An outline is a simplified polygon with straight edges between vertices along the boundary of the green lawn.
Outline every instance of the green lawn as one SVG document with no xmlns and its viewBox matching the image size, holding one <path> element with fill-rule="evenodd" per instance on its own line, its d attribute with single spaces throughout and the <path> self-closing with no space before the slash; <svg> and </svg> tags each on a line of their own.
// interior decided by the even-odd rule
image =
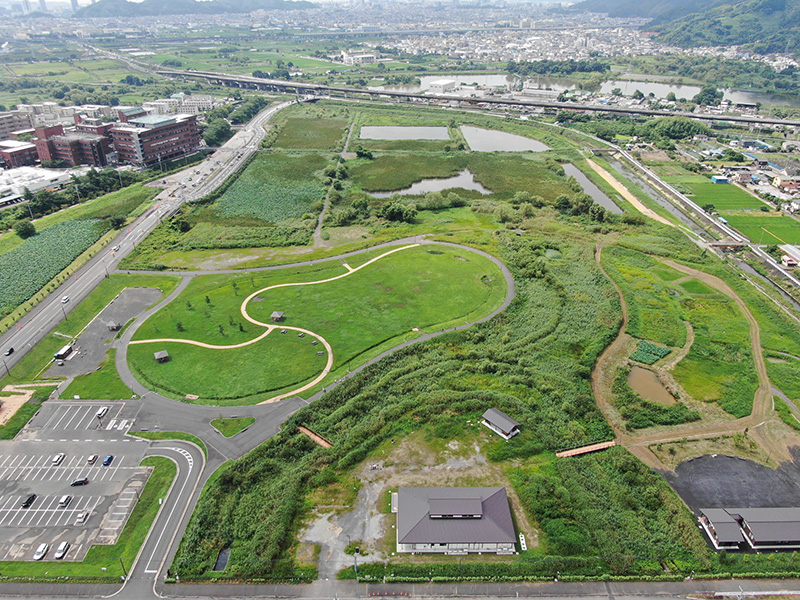
<svg viewBox="0 0 800 600">
<path fill-rule="evenodd" d="M 254 404 L 286 389 L 293 389 L 320 374 L 326 365 L 327 355 L 317 356 L 322 347 L 311 345 L 311 336 L 300 338 L 293 331 L 282 335 L 276 330 L 262 340 L 250 346 L 227 350 L 209 349 L 182 343 L 154 343 L 131 345 L 128 349 L 128 361 L 134 373 L 144 385 L 177 399 L 183 400 L 187 394 L 199 395 L 198 403 L 236 405 L 241 399 Z M 171 359 L 165 363 L 155 363 L 153 352 L 167 349 Z"/>
<path fill-rule="evenodd" d="M 185 432 L 169 431 L 139 431 L 137 432 L 129 432 L 130 435 L 150 440 L 182 440 L 191 442 L 197 445 L 203 452 L 206 457 L 207 455 L 207 450 L 203 441 L 194 435 Z"/>
<path fill-rule="evenodd" d="M 753 242 L 767 244 L 800 244 L 800 222 L 789 216 L 772 214 L 768 215 L 750 214 L 741 216 L 728 212 L 724 214 L 730 225 L 746 236 Z"/>
<path fill-rule="evenodd" d="M 70 398 L 77 395 L 84 399 L 101 399 L 116 400 L 129 399 L 133 392 L 121 381 L 115 366 L 115 348 L 107 351 L 107 357 L 93 373 L 77 376 L 62 394 L 63 398 Z"/>
<path fill-rule="evenodd" d="M 346 136 L 348 123 L 345 119 L 289 118 L 277 137 L 273 147 L 284 149 L 294 150 L 303 149 L 329 151 L 340 150 Z"/>
<path fill-rule="evenodd" d="M 160 506 L 158 500 L 164 498 L 177 471 L 175 464 L 169 459 L 161 457 L 148 457 L 142 461 L 141 465 L 154 467 L 154 469 L 117 543 L 113 545 L 98 545 L 91 548 L 82 562 L 46 560 L 41 562 L 23 561 L 8 561 L 0 562 L 0 569 L 5 579 L 14 579 L 54 581 L 61 577 L 71 580 L 109 581 L 118 582 L 123 573 L 121 563 L 125 565 L 125 570 L 130 570 L 141 545 L 157 514 Z"/>
<path fill-rule="evenodd" d="M 734 184 L 714 184 L 704 177 L 699 181 L 686 184 L 691 192 L 690 196 L 695 203 L 701 206 L 710 203 L 714 205 L 717 210 L 748 209 L 757 209 L 766 205 L 760 200 Z"/>
<path fill-rule="evenodd" d="M 413 328 L 429 331 L 448 325 L 470 321 L 488 313 L 501 303 L 507 289 L 501 274 L 490 260 L 468 251 L 443 247 L 419 247 L 401 250 L 341 279 L 317 285 L 281 287 L 262 293 L 247 306 L 250 316 L 262 322 L 269 322 L 271 311 L 280 310 L 286 313 L 286 325 L 307 329 L 324 337 L 332 345 L 336 367 L 354 368 L 370 350 L 397 338 L 415 336 Z M 325 365 L 326 357 L 316 355 L 323 347 L 311 345 L 311 337 L 299 338 L 295 332 L 281 334 L 276 331 L 254 345 L 228 350 L 206 349 L 182 343 L 133 344 L 128 351 L 131 366 L 143 382 L 177 398 L 193 393 L 204 403 L 234 403 L 237 398 L 253 402 L 317 376 Z M 289 281 L 317 281 L 346 273 L 339 261 L 314 268 L 300 268 L 298 273 L 270 272 L 258 279 L 251 275 L 198 277 L 181 297 L 145 323 L 135 336 L 137 340 L 164 338 L 192 339 L 218 345 L 232 345 L 255 338 L 263 329 L 243 320 L 239 312 L 240 303 L 253 290 Z M 173 360 L 162 364 L 154 363 L 153 352 L 166 348 Z M 228 374 L 224 380 L 217 379 L 219 371 Z"/>
<path fill-rule="evenodd" d="M 253 417 L 246 417 L 242 418 L 218 418 L 211 421 L 211 425 L 227 438 L 231 437 L 235 435 L 251 425 L 257 420 Z"/>
</svg>

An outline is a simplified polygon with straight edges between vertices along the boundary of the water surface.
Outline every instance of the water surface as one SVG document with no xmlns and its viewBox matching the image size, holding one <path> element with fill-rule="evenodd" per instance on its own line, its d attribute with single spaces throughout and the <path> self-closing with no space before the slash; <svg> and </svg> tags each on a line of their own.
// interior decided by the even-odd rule
<svg viewBox="0 0 800 600">
<path fill-rule="evenodd" d="M 490 130 L 471 126 L 461 125 L 461 130 L 471 150 L 477 152 L 489 152 L 545 151 L 551 149 L 541 142 L 519 135 L 494 130 Z"/>
<path fill-rule="evenodd" d="M 629 386 L 644 399 L 662 405 L 671 405 L 676 403 L 675 399 L 667 390 L 658 379 L 654 372 L 638 366 L 632 366 L 627 378 Z"/>
<path fill-rule="evenodd" d="M 599 204 L 608 211 L 615 214 L 623 214 L 622 209 L 616 204 L 581 171 L 576 166 L 571 163 L 564 163 L 562 166 L 567 174 L 574 177 L 581 185 L 585 193 L 589 195 L 595 203 Z"/>
<path fill-rule="evenodd" d="M 470 171 L 465 169 L 457 175 L 449 178 L 431 179 L 426 179 L 416 182 L 409 187 L 402 190 L 366 192 L 376 198 L 387 198 L 393 195 L 423 195 L 432 192 L 439 192 L 455 188 L 477 191 L 485 195 L 493 193 L 474 180 L 474 176 Z"/>
<path fill-rule="evenodd" d="M 403 126 L 362 126 L 360 133 L 360 139 L 383 140 L 450 140 L 449 130 L 445 127 Z"/>
</svg>

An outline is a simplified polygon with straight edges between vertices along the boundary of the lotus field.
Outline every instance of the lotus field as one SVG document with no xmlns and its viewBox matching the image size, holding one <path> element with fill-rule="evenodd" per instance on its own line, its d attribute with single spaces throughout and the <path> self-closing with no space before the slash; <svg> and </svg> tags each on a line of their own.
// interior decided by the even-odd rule
<svg viewBox="0 0 800 600">
<path fill-rule="evenodd" d="M 27 239 L 15 249 L 0 256 L 0 314 L 5 315 L 30 298 L 97 240 L 108 228 L 107 222 L 98 219 L 72 220 L 54 225 Z"/>
</svg>

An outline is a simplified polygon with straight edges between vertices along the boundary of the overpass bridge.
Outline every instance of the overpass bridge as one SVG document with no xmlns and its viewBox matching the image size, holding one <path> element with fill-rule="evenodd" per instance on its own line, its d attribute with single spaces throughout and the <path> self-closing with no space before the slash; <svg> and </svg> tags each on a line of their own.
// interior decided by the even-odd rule
<svg viewBox="0 0 800 600">
<path fill-rule="evenodd" d="M 697 114 L 657 109 L 563 102 L 516 98 L 468 97 L 388 90 L 374 90 L 254 77 L 249 75 L 229 74 L 210 71 L 190 70 L 158 69 L 156 73 L 163 76 L 199 80 L 222 86 L 273 92 L 323 97 L 368 98 L 372 100 L 393 99 L 401 102 L 448 103 L 456 102 L 461 106 L 473 106 L 505 108 L 523 108 L 562 111 L 591 112 L 649 117 L 682 116 L 702 121 L 729 122 L 746 124 L 800 126 L 800 121 L 765 116 Z"/>
</svg>

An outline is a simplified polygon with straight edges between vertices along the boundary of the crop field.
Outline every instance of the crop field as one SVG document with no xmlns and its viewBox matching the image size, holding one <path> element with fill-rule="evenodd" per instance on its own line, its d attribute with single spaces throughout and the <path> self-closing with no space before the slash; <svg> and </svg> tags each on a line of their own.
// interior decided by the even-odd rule
<svg viewBox="0 0 800 600">
<path fill-rule="evenodd" d="M 754 243 L 773 244 L 800 244 L 800 222 L 789 216 L 781 215 L 752 214 L 742 215 L 729 212 L 724 214 L 730 225 L 747 237 Z"/>
<path fill-rule="evenodd" d="M 211 208 L 215 214 L 222 218 L 250 217 L 266 222 L 278 222 L 293 218 L 299 217 L 310 210 L 313 203 L 322 200 L 325 193 L 319 173 L 328 162 L 323 156 L 316 154 L 309 154 L 301 156 L 289 156 L 281 154 L 261 153 L 257 157 L 222 196 Z"/>
<path fill-rule="evenodd" d="M 342 119 L 290 118 L 281 130 L 274 144 L 276 148 L 292 150 L 305 149 L 327 151 L 340 150 L 346 136 L 348 122 Z"/>
<path fill-rule="evenodd" d="M 685 184 L 691 192 L 689 195 L 693 201 L 702 207 L 709 203 L 714 205 L 717 210 L 758 209 L 767 205 L 762 201 L 734 184 L 715 184 L 703 177 L 696 178 L 703 181 L 693 181 Z"/>
<path fill-rule="evenodd" d="M 18 247 L 0 256 L 0 314 L 6 314 L 35 294 L 49 281 L 95 242 L 108 228 L 107 222 L 95 219 L 65 221 L 48 228 L 21 243 Z"/>
<path fill-rule="evenodd" d="M 415 338 L 414 327 L 423 331 L 474 319 L 487 314 L 501 303 L 507 289 L 498 268 L 485 258 L 465 250 L 427 246 L 400 250 L 340 279 L 309 286 L 290 286 L 264 291 L 246 306 L 250 316 L 267 324 L 274 310 L 285 312 L 285 326 L 304 328 L 324 338 L 334 348 L 334 368 L 358 366 L 360 354 L 405 334 Z M 272 333 L 254 345 L 228 350 L 212 350 L 174 342 L 131 345 L 129 352 L 131 365 L 143 381 L 180 399 L 187 394 L 200 395 L 199 403 L 214 400 L 249 402 L 265 400 L 268 394 L 305 381 L 319 374 L 325 365 L 322 345 L 312 345 L 313 336 L 300 337 L 290 329 L 286 334 Z M 256 286 L 245 277 L 211 277 L 188 290 L 136 332 L 136 341 L 160 338 L 190 339 L 217 345 L 239 344 L 254 339 L 263 329 L 243 319 L 238 309 L 242 301 Z M 296 275 L 277 273 L 258 281 L 261 287 L 289 282 L 319 281 L 348 272 L 336 261 L 323 269 L 306 270 Z M 236 376 L 218 382 L 216 374 L 222 361 L 238 371 Z M 166 348 L 173 358 L 169 363 L 155 364 L 152 352 Z M 281 367 L 289 355 L 291 366 Z"/>
</svg>

